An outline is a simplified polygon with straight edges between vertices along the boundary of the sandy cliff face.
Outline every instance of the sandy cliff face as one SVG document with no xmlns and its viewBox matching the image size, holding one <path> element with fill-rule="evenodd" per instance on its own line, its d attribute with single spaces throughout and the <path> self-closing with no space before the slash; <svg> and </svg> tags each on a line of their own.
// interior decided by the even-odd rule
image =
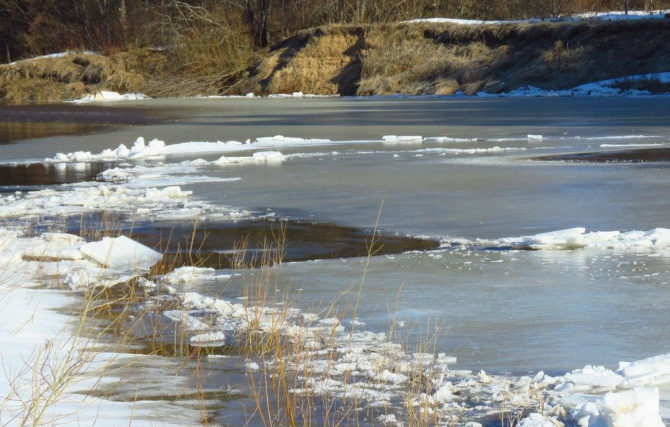
<svg viewBox="0 0 670 427">
<path fill-rule="evenodd" d="M 302 33 L 288 39 L 275 46 L 263 60 L 253 68 L 245 85 L 246 90 L 258 93 L 290 93 L 300 91 L 319 94 L 328 94 L 355 95 L 361 71 L 360 53 L 363 47 L 364 29 L 359 27 L 332 27 L 326 30 L 319 29 Z"/>
<path fill-rule="evenodd" d="M 480 91 L 499 93 L 530 85 L 546 89 L 565 89 L 589 82 L 630 75 L 670 71 L 670 19 L 634 21 L 481 25 L 463 25 L 444 23 L 420 23 L 365 26 L 331 26 L 305 31 L 272 47 L 266 58 L 253 66 L 240 91 L 252 91 L 257 94 L 286 93 L 301 91 L 306 93 L 351 95 L 430 94 L 476 93 Z M 656 91 L 664 91 L 670 88 L 652 87 Z"/>
</svg>

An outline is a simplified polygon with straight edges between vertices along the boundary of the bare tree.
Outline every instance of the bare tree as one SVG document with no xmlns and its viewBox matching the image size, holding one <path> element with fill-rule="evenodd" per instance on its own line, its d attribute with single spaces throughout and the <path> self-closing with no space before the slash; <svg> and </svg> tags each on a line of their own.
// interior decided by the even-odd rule
<svg viewBox="0 0 670 427">
<path fill-rule="evenodd" d="M 246 12 L 255 46 L 266 47 L 270 44 L 270 22 L 271 0 L 246 0 Z"/>
</svg>

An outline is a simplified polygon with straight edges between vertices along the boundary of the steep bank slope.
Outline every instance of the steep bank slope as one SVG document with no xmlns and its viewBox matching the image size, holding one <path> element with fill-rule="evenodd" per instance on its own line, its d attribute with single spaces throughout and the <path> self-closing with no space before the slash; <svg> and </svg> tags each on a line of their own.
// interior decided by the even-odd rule
<svg viewBox="0 0 670 427">
<path fill-rule="evenodd" d="M 630 75 L 670 71 L 670 19 L 650 19 L 633 21 L 515 24 L 462 25 L 445 23 L 409 23 L 363 26 L 328 26 L 305 31 L 272 47 L 265 59 L 254 66 L 239 89 L 240 93 L 251 91 L 260 94 L 301 92 L 323 94 L 359 95 L 418 94 L 451 94 L 461 91 L 467 95 L 482 91 L 501 93 L 525 86 L 536 86 L 543 89 L 567 89 L 589 82 Z M 668 85 L 645 82 L 646 88 L 656 92 L 670 92 Z"/>
<path fill-rule="evenodd" d="M 635 20 L 488 24 L 468 25 L 423 22 L 376 25 L 334 25 L 306 30 L 275 45 L 240 78 L 199 77 L 175 70 L 173 53 L 162 50 L 140 49 L 108 56 L 79 52 L 52 57 L 35 58 L 0 66 L 0 103 L 12 104 L 58 102 L 105 90 L 121 92 L 141 92 L 152 97 L 212 94 L 245 94 L 251 91 L 258 95 L 298 92 L 330 95 L 451 94 L 457 93 L 472 94 L 479 92 L 502 93 L 528 86 L 549 90 L 570 89 L 585 83 L 626 76 L 670 71 L 670 19 L 639 19 Z M 646 81 L 615 83 L 623 89 L 644 89 L 654 93 L 670 93 L 670 83 Z"/>
</svg>

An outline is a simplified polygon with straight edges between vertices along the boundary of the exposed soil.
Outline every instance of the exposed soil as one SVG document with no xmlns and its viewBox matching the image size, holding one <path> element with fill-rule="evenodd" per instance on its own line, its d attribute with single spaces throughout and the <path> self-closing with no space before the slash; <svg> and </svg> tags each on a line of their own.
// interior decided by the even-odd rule
<svg viewBox="0 0 670 427">
<path fill-rule="evenodd" d="M 367 25 L 330 25 L 303 31 L 273 46 L 236 82 L 219 83 L 206 76 L 178 75 L 170 65 L 175 60 L 169 51 L 138 50 L 107 56 L 80 53 L 61 57 L 19 61 L 15 64 L 0 65 L 0 103 L 34 103 L 57 102 L 104 90 L 122 92 L 141 92 L 154 97 L 225 93 L 230 94 L 269 94 L 299 92 L 329 95 L 448 95 L 456 93 L 473 94 L 479 92 L 502 93 L 526 86 L 534 86 L 544 89 L 569 89 L 585 83 L 626 76 L 670 71 L 670 18 L 627 21 L 550 22 L 530 24 L 463 25 L 443 23 L 406 23 Z M 658 93 L 670 91 L 669 85 L 652 81 L 624 82 L 625 89 L 643 89 Z"/>
<path fill-rule="evenodd" d="M 426 94 L 448 95 L 460 91 L 468 95 L 481 91 L 501 93 L 525 86 L 534 86 L 544 89 L 566 89 L 590 82 L 631 75 L 670 71 L 670 19 L 633 21 L 483 25 L 467 25 L 423 23 L 358 26 L 331 26 L 305 31 L 272 47 L 266 58 L 254 66 L 241 90 L 264 94 L 299 91 L 309 93 L 351 95 Z M 667 85 L 654 85 L 644 81 L 644 88 L 657 92 L 667 90 Z"/>
</svg>

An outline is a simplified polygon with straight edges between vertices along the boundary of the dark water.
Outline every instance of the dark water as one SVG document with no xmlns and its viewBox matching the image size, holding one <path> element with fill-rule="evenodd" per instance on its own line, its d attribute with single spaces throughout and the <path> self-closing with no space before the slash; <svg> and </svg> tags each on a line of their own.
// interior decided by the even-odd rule
<svg viewBox="0 0 670 427">
<path fill-rule="evenodd" d="M 46 185 L 52 185 L 74 183 L 95 180 L 98 174 L 106 169 L 113 167 L 112 163 L 101 163 L 71 164 L 36 164 L 0 165 L 0 192 L 27 191 L 41 188 Z"/>
<path fill-rule="evenodd" d="M 0 106 L 0 144 L 7 144 L 29 139 L 42 138 L 63 135 L 86 135 L 94 132 L 109 131 L 127 126 L 165 122 L 167 118 L 159 118 L 149 109 L 133 108 L 63 104 L 49 105 Z"/>
<path fill-rule="evenodd" d="M 438 241 L 386 233 L 376 233 L 372 230 L 325 223 L 289 220 L 281 221 L 260 219 L 256 220 L 199 223 L 190 221 L 149 222 L 131 223 L 122 215 L 106 213 L 93 213 L 79 217 L 72 217 L 67 220 L 66 231 L 87 237 L 92 234 L 99 239 L 100 230 L 109 230 L 105 234 L 115 235 L 124 234 L 165 254 L 164 261 L 174 268 L 186 265 L 218 268 L 219 269 L 254 266 L 267 262 L 293 262 L 310 260 L 361 257 L 367 256 L 369 251 L 374 255 L 397 254 L 410 251 L 421 251 L 438 249 Z M 48 225 L 37 227 L 36 232 L 47 231 Z"/>
<path fill-rule="evenodd" d="M 575 153 L 536 157 L 534 160 L 553 161 L 587 162 L 600 163 L 618 162 L 631 163 L 660 162 L 666 162 L 670 161 L 670 148 L 646 148 L 642 149 L 605 151 Z"/>
</svg>

